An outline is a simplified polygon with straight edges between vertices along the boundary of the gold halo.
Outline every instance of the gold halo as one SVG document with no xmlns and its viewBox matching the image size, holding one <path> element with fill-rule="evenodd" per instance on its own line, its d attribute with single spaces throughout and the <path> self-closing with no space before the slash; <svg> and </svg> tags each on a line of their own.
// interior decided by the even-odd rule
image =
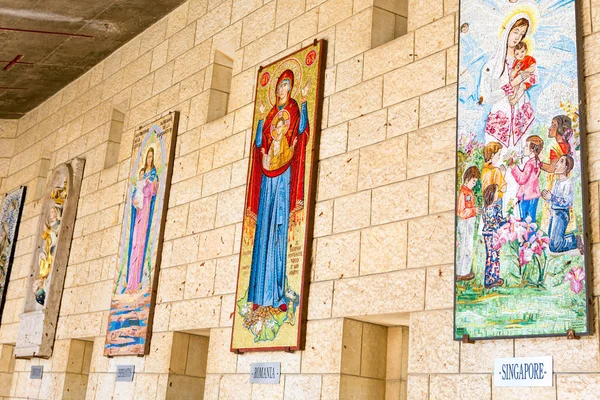
<svg viewBox="0 0 600 400">
<path fill-rule="evenodd" d="M 532 36 L 535 32 L 539 18 L 538 12 L 533 8 L 529 6 L 522 5 L 512 9 L 512 12 L 506 16 L 502 23 L 498 34 L 498 38 L 501 38 L 503 33 L 506 28 L 507 30 L 507 25 L 516 15 L 521 14 L 525 14 L 529 19 L 529 26 L 527 36 Z"/>
<path fill-rule="evenodd" d="M 268 99 L 271 105 L 272 106 L 276 104 L 276 86 L 280 76 L 284 71 L 288 69 L 292 71 L 294 75 L 294 86 L 292 87 L 291 98 L 295 98 L 301 85 L 302 79 L 302 68 L 301 64 L 297 59 L 293 58 L 289 58 L 280 63 L 272 74 L 271 80 L 268 85 L 269 85 L 268 92 Z"/>
</svg>

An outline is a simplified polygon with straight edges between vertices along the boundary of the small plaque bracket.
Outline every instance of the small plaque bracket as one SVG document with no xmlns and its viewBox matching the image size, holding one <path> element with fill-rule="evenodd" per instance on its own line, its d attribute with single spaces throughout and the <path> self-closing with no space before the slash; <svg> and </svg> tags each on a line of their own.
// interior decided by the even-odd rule
<svg viewBox="0 0 600 400">
<path fill-rule="evenodd" d="M 463 334 L 462 337 L 462 343 L 465 344 L 474 344 L 476 340 L 470 339 L 468 334 Z"/>
<path fill-rule="evenodd" d="M 577 335 L 574 331 L 573 329 L 569 329 L 571 330 L 567 330 L 567 340 L 580 340 L 581 338 L 581 336 Z"/>
</svg>

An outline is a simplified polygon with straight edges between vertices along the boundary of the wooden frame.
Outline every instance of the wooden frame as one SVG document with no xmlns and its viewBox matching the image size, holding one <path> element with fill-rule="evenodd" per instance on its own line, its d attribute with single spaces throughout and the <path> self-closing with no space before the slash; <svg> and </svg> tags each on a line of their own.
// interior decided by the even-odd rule
<svg viewBox="0 0 600 400">
<path fill-rule="evenodd" d="M 268 351 L 282 350 L 291 351 L 304 349 L 304 340 L 308 276 L 311 248 L 314 200 L 314 188 L 313 181 L 318 159 L 318 139 L 320 131 L 322 90 L 326 57 L 326 42 L 315 40 L 312 44 L 259 69 L 257 74 L 252 137 L 247 184 L 240 258 L 236 291 L 231 347 L 231 352 Z M 285 247 L 266 243 L 275 237 L 286 241 Z M 277 207 L 277 216 L 268 217 L 264 207 Z M 266 235 L 267 230 L 279 226 L 277 235 Z M 258 229 L 264 233 L 260 242 L 256 243 L 255 235 Z M 284 187 L 283 191 L 275 194 L 268 187 Z M 276 91 L 285 84 L 289 85 L 282 89 L 281 99 L 277 99 Z M 272 292 L 265 290 L 270 279 L 275 288 Z M 279 261 L 272 263 L 267 261 L 271 257 L 279 257 Z M 254 246 L 260 247 L 263 252 L 254 252 Z M 278 218 L 279 223 L 273 223 L 273 218 Z M 305 116 L 307 124 L 300 122 Z M 262 135 L 257 138 L 259 129 Z"/>
</svg>

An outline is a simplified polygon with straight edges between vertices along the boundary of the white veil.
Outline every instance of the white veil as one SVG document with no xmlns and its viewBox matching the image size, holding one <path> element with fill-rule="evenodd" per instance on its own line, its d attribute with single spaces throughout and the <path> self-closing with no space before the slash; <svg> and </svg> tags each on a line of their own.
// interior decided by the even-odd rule
<svg viewBox="0 0 600 400">
<path fill-rule="evenodd" d="M 518 13 L 511 18 L 507 23 L 494 53 L 484 66 L 484 71 L 488 70 L 493 79 L 499 79 L 505 65 L 507 46 L 508 36 L 515 23 L 520 19 L 526 19 L 529 23 L 530 28 L 531 26 L 531 21 L 528 15 L 524 13 Z"/>
</svg>

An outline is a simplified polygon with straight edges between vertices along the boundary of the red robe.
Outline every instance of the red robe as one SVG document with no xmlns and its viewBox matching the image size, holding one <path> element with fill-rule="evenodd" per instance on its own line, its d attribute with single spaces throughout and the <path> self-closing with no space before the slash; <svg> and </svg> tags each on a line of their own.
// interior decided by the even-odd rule
<svg viewBox="0 0 600 400">
<path fill-rule="evenodd" d="M 247 214 L 256 220 L 259 204 L 261 183 L 263 175 L 270 177 L 277 177 L 291 167 L 290 190 L 290 214 L 303 208 L 304 202 L 304 187 L 306 152 L 309 135 L 308 121 L 304 132 L 299 132 L 300 118 L 300 109 L 297 102 L 288 95 L 288 100 L 282 110 L 289 112 L 289 128 L 282 140 L 286 140 L 289 147 L 297 140 L 293 155 L 289 162 L 278 169 L 272 171 L 264 169 L 262 161 L 262 149 L 267 154 L 273 141 L 271 133 L 271 123 L 280 110 L 277 104 L 272 107 L 264 121 L 261 132 L 256 133 L 262 135 L 262 142 L 260 147 L 253 146 L 249 188 L 248 189 Z M 293 73 L 289 70 L 285 70 L 278 79 L 277 86 L 284 79 L 290 79 L 290 95 L 293 87 Z"/>
</svg>

